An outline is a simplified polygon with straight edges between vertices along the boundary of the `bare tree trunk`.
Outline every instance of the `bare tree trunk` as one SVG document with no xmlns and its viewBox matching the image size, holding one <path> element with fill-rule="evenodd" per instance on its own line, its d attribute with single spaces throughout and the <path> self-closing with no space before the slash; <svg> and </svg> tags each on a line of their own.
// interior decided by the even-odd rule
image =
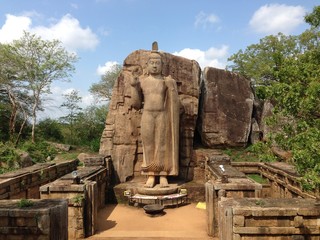
<svg viewBox="0 0 320 240">
<path fill-rule="evenodd" d="M 32 143 L 35 143 L 35 133 L 36 117 L 36 108 L 34 105 L 32 113 L 32 131 L 31 135 L 32 139 Z"/>
<path fill-rule="evenodd" d="M 8 93 L 8 95 L 10 102 L 12 106 L 12 108 L 9 121 L 9 138 L 11 142 L 14 142 L 15 124 L 16 123 L 17 109 L 18 109 L 15 97 L 10 90 L 11 89 L 7 89 Z"/>
<path fill-rule="evenodd" d="M 35 143 L 35 128 L 37 120 L 37 114 L 36 112 L 40 101 L 39 96 L 40 93 L 35 91 L 34 92 L 34 101 L 32 111 L 32 133 L 31 135 L 32 139 L 32 143 Z"/>
<path fill-rule="evenodd" d="M 28 118 L 28 115 L 26 111 L 22 106 L 21 109 L 23 113 L 24 119 L 22 124 L 21 124 L 19 132 L 15 142 L 15 148 L 18 145 L 20 138 L 22 134 L 22 132 L 24 128 Z"/>
</svg>

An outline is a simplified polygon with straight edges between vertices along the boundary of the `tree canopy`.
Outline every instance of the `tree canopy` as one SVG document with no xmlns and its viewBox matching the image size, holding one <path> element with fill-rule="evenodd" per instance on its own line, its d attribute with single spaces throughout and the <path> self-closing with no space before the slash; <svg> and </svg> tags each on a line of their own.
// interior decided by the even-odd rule
<svg viewBox="0 0 320 240">
<path fill-rule="evenodd" d="M 121 65 L 117 64 L 112 66 L 112 68 L 103 75 L 101 76 L 101 80 L 97 83 L 92 84 L 89 90 L 94 96 L 98 101 L 108 101 L 111 99 L 113 87 L 119 75 L 122 68 Z"/>
<path fill-rule="evenodd" d="M 320 182 L 320 109 L 320 33 L 319 29 L 320 15 L 320 7 L 316 6 L 313 11 L 305 17 L 306 22 L 311 24 L 310 28 L 301 34 L 296 36 L 287 36 L 281 33 L 265 37 L 257 44 L 253 44 L 233 55 L 229 59 L 233 63 L 227 67 L 235 72 L 239 73 L 250 79 L 255 90 L 258 98 L 270 100 L 275 106 L 273 119 L 269 119 L 269 123 L 275 125 L 282 126 L 282 131 L 274 133 L 269 137 L 270 141 L 284 149 L 292 152 L 292 161 L 296 165 L 297 169 L 304 177 L 304 186 L 309 189 L 320 188 Z M 287 119 L 295 119 L 291 124 L 284 124 L 279 120 L 284 118 Z"/>
<path fill-rule="evenodd" d="M 76 55 L 66 51 L 58 40 L 44 40 L 37 36 L 24 31 L 24 35 L 20 39 L 16 40 L 9 44 L 2 44 L 0 47 L 0 57 L 1 61 L 0 68 L 0 78 L 1 90 L 7 93 L 12 109 L 11 117 L 13 120 L 10 124 L 14 124 L 14 117 L 16 116 L 18 108 L 24 112 L 31 116 L 32 120 L 32 141 L 35 142 L 35 126 L 37 122 L 37 111 L 42 110 L 43 94 L 50 93 L 50 88 L 53 81 L 62 80 L 68 80 L 74 70 L 74 63 L 77 59 Z M 27 105 L 29 108 L 25 109 Z"/>
</svg>

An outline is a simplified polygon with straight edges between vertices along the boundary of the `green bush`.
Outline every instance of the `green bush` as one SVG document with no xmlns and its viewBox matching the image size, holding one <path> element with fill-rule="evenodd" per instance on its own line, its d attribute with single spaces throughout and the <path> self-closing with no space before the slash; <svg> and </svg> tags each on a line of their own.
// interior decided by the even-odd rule
<svg viewBox="0 0 320 240">
<path fill-rule="evenodd" d="M 15 168 L 16 166 L 16 164 L 15 163 L 19 161 L 19 155 L 13 145 L 9 143 L 3 144 L 5 143 L 0 142 L 0 164 L 1 168 L 0 169 L 0 173 L 3 173 L 11 170 Z"/>
<path fill-rule="evenodd" d="M 90 145 L 90 149 L 94 152 L 99 152 L 100 146 L 100 137 L 98 138 L 94 138 L 96 139 L 91 140 Z"/>
<path fill-rule="evenodd" d="M 46 120 L 40 121 L 37 127 L 38 131 L 38 136 L 43 139 L 45 139 L 49 141 L 59 142 L 63 142 L 64 138 L 62 132 L 62 128 L 60 123 L 56 120 L 47 118 Z"/>
<path fill-rule="evenodd" d="M 256 155 L 259 161 L 262 162 L 272 162 L 277 161 L 277 157 L 273 154 L 270 147 L 270 143 L 260 142 L 258 142 L 248 147 L 248 151 Z"/>
<path fill-rule="evenodd" d="M 50 156 L 52 160 L 53 159 L 57 153 L 57 150 L 48 143 L 44 141 L 40 141 L 35 143 L 30 142 L 32 141 L 27 141 L 22 144 L 21 149 L 29 153 L 29 154 L 34 162 L 45 162 L 48 156 Z"/>
<path fill-rule="evenodd" d="M 22 199 L 18 202 L 18 206 L 19 208 L 23 208 L 30 207 L 34 205 L 34 202 L 31 201 L 33 200 L 25 199 L 24 198 Z"/>
</svg>

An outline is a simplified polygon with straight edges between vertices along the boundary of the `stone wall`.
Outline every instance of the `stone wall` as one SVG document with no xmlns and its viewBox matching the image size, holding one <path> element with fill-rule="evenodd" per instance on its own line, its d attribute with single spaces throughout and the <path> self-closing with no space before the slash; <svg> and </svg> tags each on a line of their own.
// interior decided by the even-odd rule
<svg viewBox="0 0 320 240">
<path fill-rule="evenodd" d="M 193 156 L 194 170 L 194 176 L 193 180 L 194 182 L 205 183 L 209 178 L 206 174 L 206 167 L 207 167 L 209 163 L 222 164 L 230 164 L 231 160 L 229 156 L 225 154 L 222 153 L 221 150 L 205 148 L 195 148 L 193 152 L 194 152 Z"/>
<path fill-rule="evenodd" d="M 264 178 L 268 179 L 269 193 L 268 195 L 265 195 L 265 197 L 278 198 L 293 198 L 297 197 L 308 198 L 313 198 L 320 197 L 319 189 L 312 192 L 306 192 L 302 190 L 300 183 L 300 178 L 293 166 L 289 164 L 282 162 L 265 163 L 253 162 L 232 162 L 232 166 L 238 170 L 246 174 L 253 173 L 261 174 Z M 267 190 L 264 191 L 267 192 Z"/>
<path fill-rule="evenodd" d="M 208 227 L 207 231 L 210 236 L 219 237 L 219 230 L 221 226 L 219 224 L 219 217 L 218 213 L 219 209 L 218 203 L 224 198 L 256 198 L 261 197 L 262 185 L 257 183 L 250 179 L 246 177 L 246 175 L 232 167 L 230 164 L 224 164 L 223 161 L 219 163 L 213 162 L 209 162 L 206 175 L 208 180 L 205 184 L 206 193 L 207 221 Z"/>
<path fill-rule="evenodd" d="M 96 231 L 98 218 L 97 218 L 98 210 L 105 206 L 105 195 L 107 175 L 107 169 L 102 166 L 96 166 L 94 167 L 84 167 L 77 170 L 78 182 L 75 182 L 75 178 L 70 173 L 51 183 L 41 186 L 40 191 L 40 195 L 41 199 L 56 199 L 58 198 L 67 199 L 68 203 L 68 226 L 69 224 L 68 235 L 68 239 L 79 239 L 93 235 Z"/>
<path fill-rule="evenodd" d="M 131 96 L 129 77 L 134 69 L 138 69 L 139 74 L 144 74 L 147 61 L 150 51 L 139 50 L 132 53 L 125 59 L 122 72 L 118 78 L 113 89 L 112 97 L 104 130 L 101 139 L 100 150 L 100 154 L 104 156 L 111 156 L 116 176 L 117 182 L 124 182 L 129 179 L 140 174 L 140 167 L 142 163 L 142 151 L 140 135 L 140 127 L 141 111 L 137 111 L 131 108 L 130 100 Z M 192 179 L 193 175 L 192 166 L 193 143 L 194 135 L 198 113 L 199 91 L 200 78 L 201 70 L 197 62 L 166 53 L 160 52 L 163 63 L 163 75 L 166 76 L 170 75 L 176 80 L 178 89 L 179 96 L 183 112 L 180 116 L 180 176 L 186 177 L 188 171 L 188 178 Z"/>
<path fill-rule="evenodd" d="M 206 169 L 206 175 L 207 179 L 206 186 L 206 194 L 208 233 L 209 235 L 223 239 L 293 239 L 290 234 L 283 238 L 275 234 L 277 231 L 270 230 L 272 233 L 269 237 L 269 228 L 265 228 L 255 235 L 254 232 L 258 231 L 257 229 L 242 238 L 238 233 L 232 233 L 232 226 L 225 230 L 226 224 L 230 224 L 231 218 L 224 217 L 222 221 L 221 210 L 221 202 L 227 199 L 246 199 L 255 198 L 257 205 L 261 204 L 264 205 L 266 199 L 273 199 L 278 205 L 282 207 L 281 211 L 276 209 L 272 218 L 261 218 L 261 223 L 267 224 L 267 226 L 271 226 L 277 217 L 286 211 L 286 204 L 290 198 L 293 204 L 295 200 L 300 201 L 308 201 L 312 200 L 313 206 L 319 208 L 319 204 L 315 205 L 316 199 L 319 195 L 319 192 L 303 192 L 299 183 L 299 177 L 293 167 L 294 166 L 281 162 L 270 163 L 248 162 L 236 162 L 228 163 L 228 161 L 210 161 L 208 158 Z M 251 179 L 247 178 L 247 174 L 252 174 L 252 173 L 261 175 L 269 181 L 267 184 L 261 184 L 256 182 Z M 287 216 L 285 222 L 294 216 Z M 299 234 L 290 230 L 292 235 Z M 309 222 L 308 216 L 304 219 Z M 242 217 L 238 216 L 234 219 L 239 219 Z M 264 237 L 262 231 L 266 231 Z M 283 225 L 275 227 L 270 229 L 274 229 Z M 254 221 L 252 218 L 250 221 Z"/>
<path fill-rule="evenodd" d="M 27 198 L 31 198 L 35 199 L 40 198 L 39 191 L 39 187 L 42 185 L 55 180 L 64 175 L 76 169 L 77 167 L 78 160 L 68 161 L 59 163 L 55 163 L 51 162 L 47 163 L 39 163 L 32 166 L 28 167 L 12 172 L 0 175 L 0 199 L 12 199 Z"/>
<path fill-rule="evenodd" d="M 320 207 L 315 205 L 316 200 L 310 199 L 301 199 L 295 198 L 293 199 L 283 199 L 280 201 L 277 199 L 224 199 L 218 203 L 219 212 L 218 216 L 219 234 L 219 239 L 238 240 L 272 240 L 290 240 L 299 239 L 320 240 L 320 227 L 319 223 Z"/>
<path fill-rule="evenodd" d="M 5 240 L 48 240 L 46 239 L 54 240 L 68 240 L 68 224 L 67 217 L 68 219 L 67 201 L 59 199 L 60 200 L 32 200 L 33 205 L 28 207 L 19 207 L 19 200 L 0 200 L 0 239 Z"/>
</svg>

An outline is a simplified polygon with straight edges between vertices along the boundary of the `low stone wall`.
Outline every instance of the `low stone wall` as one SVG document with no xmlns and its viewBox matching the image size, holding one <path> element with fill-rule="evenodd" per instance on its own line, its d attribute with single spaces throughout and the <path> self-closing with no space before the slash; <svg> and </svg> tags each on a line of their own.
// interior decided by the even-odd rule
<svg viewBox="0 0 320 240">
<path fill-rule="evenodd" d="M 194 164 L 194 170 L 193 181 L 200 182 L 204 183 L 208 178 L 205 173 L 206 173 L 206 168 L 209 163 L 218 164 L 230 165 L 231 161 L 230 157 L 219 150 L 215 149 L 209 149 L 197 148 L 199 149 L 194 149 L 193 154 L 192 161 Z"/>
<path fill-rule="evenodd" d="M 229 165 L 208 165 L 208 171 L 207 176 L 211 179 L 205 183 L 207 218 L 207 222 L 208 226 L 207 231 L 210 236 L 219 237 L 218 233 L 221 227 L 219 224 L 219 218 L 218 213 L 219 209 L 218 204 L 221 200 L 221 198 L 257 198 L 261 196 L 262 185 L 257 183 L 250 179 L 246 178 L 245 174 L 238 171 L 234 168 Z"/>
<path fill-rule="evenodd" d="M 48 162 L 50 163 L 39 163 L 32 166 L 28 167 L 12 172 L 0 175 L 0 199 L 12 199 L 29 198 L 36 199 L 40 198 L 39 189 L 40 186 L 49 182 L 53 181 L 66 174 L 76 169 L 77 167 L 78 160 L 73 160 L 59 163 Z"/>
<path fill-rule="evenodd" d="M 97 217 L 98 209 L 104 206 L 105 202 L 105 192 L 107 173 L 107 168 L 100 166 L 94 167 L 84 167 L 77 170 L 78 182 L 77 184 L 71 173 L 66 175 L 55 181 L 45 185 L 40 188 L 40 195 L 41 199 L 51 199 L 62 198 L 68 200 L 68 239 L 79 239 L 90 236 L 94 234 L 97 226 Z"/>
<path fill-rule="evenodd" d="M 306 192 L 302 191 L 299 180 L 300 178 L 293 166 L 282 162 L 267 163 L 251 162 L 232 162 L 231 166 L 246 174 L 253 173 L 261 174 L 260 175 L 269 180 L 269 184 L 270 188 L 268 197 L 273 198 L 293 198 L 297 197 L 308 198 L 313 198 L 320 197 L 319 189 L 313 192 Z"/>
<path fill-rule="evenodd" d="M 312 199 L 299 199 L 297 198 L 277 200 L 279 199 L 252 199 L 248 198 L 240 199 L 229 199 L 225 198 L 220 201 L 218 205 L 219 211 L 218 215 L 219 233 L 219 239 L 224 240 L 279 240 L 301 240 L 299 239 L 320 240 L 320 206 L 315 205 L 316 201 Z"/>
<path fill-rule="evenodd" d="M 282 162 L 272 163 L 244 162 L 223 162 L 207 161 L 206 168 L 206 194 L 208 234 L 221 239 L 234 239 L 238 240 L 243 239 L 299 239 L 300 235 L 306 234 L 305 230 L 299 235 L 300 228 L 293 230 L 287 230 L 280 229 L 278 233 L 276 228 L 284 226 L 281 219 L 284 218 L 283 222 L 292 221 L 299 221 L 291 219 L 301 219 L 292 215 L 287 215 L 286 211 L 291 212 L 292 205 L 286 203 L 296 203 L 312 201 L 311 209 L 315 208 L 314 204 L 319 192 L 308 193 L 301 190 L 299 182 L 299 177 L 294 168 L 290 165 Z M 248 230 L 243 236 L 234 230 L 234 226 L 230 226 L 230 222 L 232 218 L 228 218 L 221 213 L 223 206 L 229 206 L 226 199 L 231 199 L 231 204 L 237 204 L 240 198 L 244 201 L 252 198 L 256 198 L 254 207 L 262 207 L 270 205 L 272 203 L 276 203 L 276 210 L 270 213 L 272 217 L 262 218 L 256 218 L 261 222 L 257 224 L 258 228 L 250 231 L 250 226 L 241 230 L 245 231 Z M 248 178 L 246 174 L 259 174 L 268 180 L 268 184 L 260 184 Z M 312 215 L 315 220 L 311 220 L 307 217 L 303 218 L 302 222 L 307 221 L 306 224 L 318 224 L 320 227 L 320 220 L 319 215 Z M 256 216 L 265 216 L 260 214 L 268 214 L 266 210 L 260 210 L 264 213 L 254 213 L 250 221 L 254 224 Z M 244 221 L 246 211 L 242 217 L 239 210 L 234 220 L 238 225 L 237 221 Z M 227 214 L 235 214 L 234 210 L 230 210 Z M 319 229 L 311 234 L 314 235 L 319 232 Z M 280 226 L 270 226 L 273 224 L 280 224 Z M 319 238 L 307 238 L 310 239 L 320 239 L 320 235 Z M 281 238 L 281 234 L 286 236 Z M 278 207 L 281 206 L 281 211 Z M 260 223 L 266 225 L 259 225 Z"/>
<path fill-rule="evenodd" d="M 68 220 L 67 201 L 62 199 L 57 199 L 55 200 L 31 200 L 32 206 L 26 207 L 19 207 L 20 200 L 0 200 L 0 239 L 5 240 L 49 240 L 68 240 Z"/>
</svg>

